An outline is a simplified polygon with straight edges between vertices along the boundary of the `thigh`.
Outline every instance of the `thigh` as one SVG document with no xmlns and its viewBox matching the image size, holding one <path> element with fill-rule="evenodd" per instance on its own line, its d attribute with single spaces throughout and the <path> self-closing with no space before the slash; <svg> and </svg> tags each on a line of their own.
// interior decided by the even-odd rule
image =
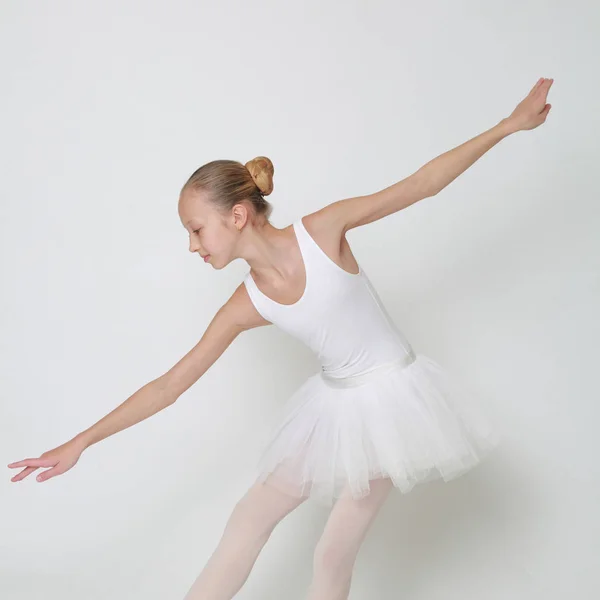
<svg viewBox="0 0 600 600">
<path fill-rule="evenodd" d="M 257 482 L 252 485 L 236 504 L 230 520 L 243 520 L 253 526 L 264 530 L 268 533 L 287 515 L 306 500 L 306 496 L 293 496 L 279 489 L 268 480 L 264 482 Z"/>
<path fill-rule="evenodd" d="M 323 532 L 322 540 L 325 545 L 329 545 L 334 538 L 337 543 L 342 543 L 345 539 L 348 544 L 360 544 L 366 535 L 370 526 L 387 498 L 393 486 L 391 479 L 387 477 L 370 480 L 370 491 L 368 495 L 358 499 L 353 499 L 347 487 L 337 500 L 332 508 Z"/>
</svg>

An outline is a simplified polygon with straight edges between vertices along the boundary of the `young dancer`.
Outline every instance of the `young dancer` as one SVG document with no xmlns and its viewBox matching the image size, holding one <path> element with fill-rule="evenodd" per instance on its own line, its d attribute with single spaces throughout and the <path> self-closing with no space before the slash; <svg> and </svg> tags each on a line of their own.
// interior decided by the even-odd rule
<svg viewBox="0 0 600 600">
<path fill-rule="evenodd" d="M 307 597 L 311 600 L 342 600 L 348 597 L 355 558 L 372 522 L 393 486 L 406 494 L 415 484 L 439 478 L 449 481 L 476 466 L 498 443 L 500 438 L 447 372 L 430 358 L 416 353 L 390 318 L 365 272 L 355 259 L 344 235 L 348 230 L 375 221 L 439 192 L 498 142 L 514 132 L 534 129 L 544 122 L 551 106 L 545 101 L 553 79 L 540 79 L 512 114 L 487 131 L 424 165 L 408 178 L 371 195 L 341 200 L 300 218 L 284 229 L 273 228 L 268 219 L 272 208 L 263 198 L 272 192 L 274 167 L 267 157 L 257 157 L 245 165 L 229 160 L 212 161 L 195 171 L 180 191 L 179 216 L 190 237 L 190 249 L 218 270 L 240 257 L 251 266 L 243 281 L 216 314 L 198 344 L 166 373 L 145 385 L 105 417 L 64 444 L 41 455 L 9 464 L 10 468 L 26 467 L 11 479 L 18 482 L 39 468 L 50 468 L 36 477 L 40 482 L 70 470 L 87 447 L 166 408 L 201 377 L 241 332 L 272 323 L 305 342 L 321 360 L 321 371 L 308 378 L 288 399 L 285 416 L 272 434 L 259 461 L 256 481 L 236 504 L 215 551 L 186 595 L 186 600 L 230 600 L 243 585 L 262 549 L 278 522 L 309 497 L 332 508 L 315 552 L 313 580 Z"/>
</svg>

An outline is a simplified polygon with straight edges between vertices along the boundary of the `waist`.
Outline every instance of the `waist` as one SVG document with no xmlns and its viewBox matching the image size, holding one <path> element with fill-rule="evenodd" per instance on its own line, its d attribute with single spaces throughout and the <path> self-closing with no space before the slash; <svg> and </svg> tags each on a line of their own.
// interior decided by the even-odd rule
<svg viewBox="0 0 600 600">
<path fill-rule="evenodd" d="M 331 387 L 343 388 L 359 386 L 383 376 L 393 370 L 406 367 L 413 363 L 416 359 L 416 355 L 411 347 L 406 355 L 396 360 L 380 364 L 366 371 L 361 372 L 344 377 L 339 377 L 333 376 L 324 371 L 320 373 L 323 381 Z"/>
</svg>

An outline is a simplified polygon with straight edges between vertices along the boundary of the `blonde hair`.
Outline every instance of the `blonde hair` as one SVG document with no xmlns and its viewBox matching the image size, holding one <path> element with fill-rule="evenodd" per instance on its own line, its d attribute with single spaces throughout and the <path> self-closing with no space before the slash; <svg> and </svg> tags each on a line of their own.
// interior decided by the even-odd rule
<svg viewBox="0 0 600 600">
<path fill-rule="evenodd" d="M 200 167 L 190 176 L 181 191 L 189 190 L 208 192 L 208 199 L 224 214 L 228 213 L 234 205 L 249 201 L 255 215 L 269 219 L 273 206 L 263 198 L 272 192 L 274 168 L 270 159 L 264 156 L 258 156 L 244 164 L 233 160 L 215 160 Z"/>
</svg>

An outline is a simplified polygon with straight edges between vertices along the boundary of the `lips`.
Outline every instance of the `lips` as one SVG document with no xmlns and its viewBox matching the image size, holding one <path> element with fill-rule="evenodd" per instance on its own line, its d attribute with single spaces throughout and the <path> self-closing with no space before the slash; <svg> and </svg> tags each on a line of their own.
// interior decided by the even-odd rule
<svg viewBox="0 0 600 600">
<path fill-rule="evenodd" d="M 205 262 L 209 262 L 208 261 L 210 257 L 210 255 L 205 255 L 203 258 Z"/>
</svg>

